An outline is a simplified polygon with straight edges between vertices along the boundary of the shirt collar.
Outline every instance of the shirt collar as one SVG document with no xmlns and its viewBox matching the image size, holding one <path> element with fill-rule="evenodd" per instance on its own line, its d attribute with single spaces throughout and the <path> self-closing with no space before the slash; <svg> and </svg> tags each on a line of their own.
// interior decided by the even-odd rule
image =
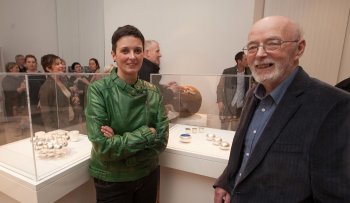
<svg viewBox="0 0 350 203">
<path fill-rule="evenodd" d="M 264 99 L 270 95 L 275 103 L 278 104 L 281 100 L 283 96 L 287 89 L 290 85 L 294 79 L 299 69 L 299 66 L 292 71 L 292 72 L 284 81 L 273 90 L 270 94 L 266 95 L 266 91 L 263 85 L 260 82 L 254 92 L 254 94 L 259 100 L 263 100 Z"/>
</svg>

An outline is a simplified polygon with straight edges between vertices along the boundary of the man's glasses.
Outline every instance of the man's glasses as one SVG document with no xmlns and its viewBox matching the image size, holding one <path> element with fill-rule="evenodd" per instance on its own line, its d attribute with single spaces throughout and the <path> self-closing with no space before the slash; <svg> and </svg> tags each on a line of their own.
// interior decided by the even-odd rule
<svg viewBox="0 0 350 203">
<path fill-rule="evenodd" d="M 264 52 L 271 52 L 277 50 L 281 48 L 282 44 L 287 43 L 295 43 L 299 41 L 299 40 L 290 41 L 286 41 L 278 39 L 268 39 L 270 40 L 266 40 L 261 46 L 260 44 L 255 42 L 251 43 L 249 43 L 245 48 L 244 46 L 243 50 L 245 53 L 246 54 L 256 54 L 260 46 L 261 47 L 266 51 Z"/>
</svg>

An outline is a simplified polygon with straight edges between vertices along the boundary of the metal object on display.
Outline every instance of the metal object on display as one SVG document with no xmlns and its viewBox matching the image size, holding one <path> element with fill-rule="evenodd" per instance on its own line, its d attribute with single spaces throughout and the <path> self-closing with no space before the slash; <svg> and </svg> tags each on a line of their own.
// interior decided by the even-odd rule
<svg viewBox="0 0 350 203">
<path fill-rule="evenodd" d="M 212 141 L 216 136 L 216 135 L 212 133 L 208 133 L 206 136 L 206 138 L 208 141 Z"/>
<path fill-rule="evenodd" d="M 178 137 L 180 138 L 180 142 L 187 143 L 191 142 L 191 138 L 192 139 L 190 134 L 186 133 L 183 133 L 185 134 L 182 134 Z"/>
<path fill-rule="evenodd" d="M 198 89 L 192 86 L 188 85 L 181 85 L 183 86 L 179 86 L 179 90 L 178 97 L 174 99 L 179 101 L 177 101 L 179 105 L 174 105 L 174 107 L 175 111 L 179 112 L 181 118 L 182 117 L 187 117 L 192 115 L 198 112 L 201 106 L 202 102 L 202 98 L 201 94 Z"/>
<path fill-rule="evenodd" d="M 221 148 L 219 149 L 225 150 L 229 150 L 230 148 L 230 143 L 226 142 L 227 141 L 222 141 L 219 147 Z"/>
<path fill-rule="evenodd" d="M 34 135 L 35 135 L 31 140 L 31 141 L 36 152 L 40 158 L 58 158 L 64 156 L 68 151 L 68 141 L 74 141 L 78 141 L 78 139 L 79 131 L 73 130 L 75 131 L 56 130 L 54 131 L 47 132 L 41 131 L 35 132 Z M 73 140 L 71 138 L 72 135 L 73 139 Z"/>
</svg>

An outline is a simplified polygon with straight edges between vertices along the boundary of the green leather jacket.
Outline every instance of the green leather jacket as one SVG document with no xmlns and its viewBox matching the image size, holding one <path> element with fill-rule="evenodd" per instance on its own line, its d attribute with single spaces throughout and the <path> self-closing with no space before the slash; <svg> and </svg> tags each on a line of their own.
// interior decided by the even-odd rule
<svg viewBox="0 0 350 203">
<path fill-rule="evenodd" d="M 166 148 L 169 132 L 168 120 L 162 102 L 162 98 L 157 87 L 152 84 L 142 80 L 138 80 L 134 85 L 130 85 L 119 78 L 116 73 L 118 69 L 113 69 L 110 75 L 91 84 L 88 89 L 87 94 L 87 104 L 85 112 L 88 137 L 92 143 L 91 162 L 89 168 L 90 174 L 94 177 L 101 180 L 112 182 L 120 182 L 137 180 L 147 175 L 155 169 L 159 164 L 158 156 Z M 109 138 L 104 137 L 99 128 L 104 125 L 112 127 L 115 135 Z M 157 132 L 155 136 L 150 130 L 149 127 L 155 128 Z"/>
</svg>

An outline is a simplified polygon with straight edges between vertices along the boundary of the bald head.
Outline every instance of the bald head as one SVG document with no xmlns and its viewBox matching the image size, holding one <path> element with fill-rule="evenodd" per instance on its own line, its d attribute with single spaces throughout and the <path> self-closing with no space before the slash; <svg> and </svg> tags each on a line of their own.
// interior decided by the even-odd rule
<svg viewBox="0 0 350 203">
<path fill-rule="evenodd" d="M 302 31 L 299 25 L 299 24 L 284 16 L 270 16 L 262 19 L 258 21 L 253 25 L 249 34 L 248 39 L 252 34 L 256 33 L 260 34 L 261 33 L 267 33 L 267 31 L 270 31 L 268 34 L 272 35 L 274 34 L 270 32 L 272 31 L 276 32 L 280 32 L 278 34 L 282 36 L 285 40 L 293 39 L 301 39 L 303 38 L 302 33 Z"/>
</svg>

